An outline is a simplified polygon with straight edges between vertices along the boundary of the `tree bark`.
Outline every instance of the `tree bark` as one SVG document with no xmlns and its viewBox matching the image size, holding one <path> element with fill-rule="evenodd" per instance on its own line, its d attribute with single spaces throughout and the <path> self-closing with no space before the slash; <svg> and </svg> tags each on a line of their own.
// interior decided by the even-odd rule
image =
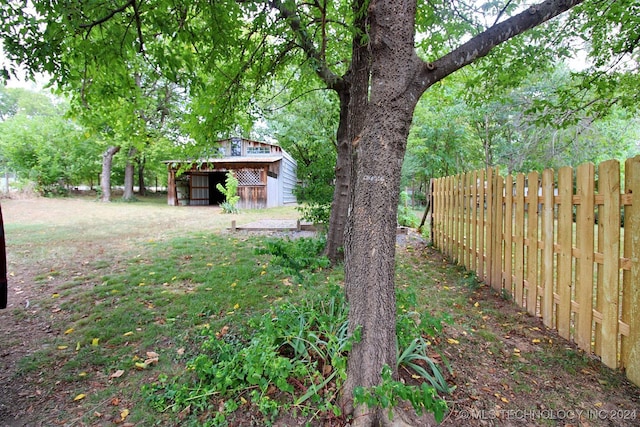
<svg viewBox="0 0 640 427">
<path fill-rule="evenodd" d="M 137 162 L 138 168 L 138 184 L 139 190 L 138 194 L 141 196 L 145 196 L 146 194 L 146 187 L 144 175 L 145 169 L 146 160 L 144 155 L 140 155 Z"/>
<path fill-rule="evenodd" d="M 349 333 L 360 330 L 361 340 L 354 344 L 348 358 L 347 379 L 343 388 L 342 402 L 345 413 L 353 415 L 353 426 L 392 425 L 385 410 L 353 404 L 353 390 L 360 386 L 367 388 L 380 384 L 382 368 L 387 364 L 396 374 L 396 313 L 394 275 L 395 242 L 401 171 L 407 139 L 415 105 L 426 89 L 446 76 L 484 56 L 495 46 L 551 18 L 581 2 L 581 0 L 549 0 L 492 27 L 434 63 L 426 63 L 418 58 L 414 49 L 416 0 L 372 0 L 368 9 L 371 39 L 370 44 L 372 62 L 370 96 L 364 128 L 355 142 L 355 174 L 351 189 L 352 199 L 345 237 L 345 287 L 349 309 Z M 398 425 L 407 424 L 399 420 Z"/>
<path fill-rule="evenodd" d="M 102 168 L 102 172 L 100 178 L 101 192 L 102 190 L 101 201 L 104 202 L 111 202 L 111 173 L 113 157 L 121 148 L 118 146 L 109 146 L 103 154 Z"/>
<path fill-rule="evenodd" d="M 341 249 L 344 245 L 346 224 L 349 210 L 354 157 L 353 146 L 364 126 L 365 115 L 367 110 L 369 85 L 371 66 L 371 58 L 368 45 L 358 33 L 365 35 L 367 28 L 367 15 L 362 12 L 365 4 L 364 0 L 354 0 L 352 7 L 353 13 L 356 18 L 354 24 L 356 29 L 352 44 L 352 59 L 350 68 L 342 80 L 343 84 L 336 88 L 340 102 L 339 126 L 337 132 L 337 152 L 335 184 L 326 244 L 325 254 L 334 264 L 342 259 L 343 255 Z"/>
<path fill-rule="evenodd" d="M 126 201 L 130 201 L 134 199 L 134 165 L 132 159 L 135 155 L 137 151 L 135 148 L 131 147 L 128 152 L 127 160 L 125 168 L 124 185 L 124 190 L 122 199 Z"/>
</svg>

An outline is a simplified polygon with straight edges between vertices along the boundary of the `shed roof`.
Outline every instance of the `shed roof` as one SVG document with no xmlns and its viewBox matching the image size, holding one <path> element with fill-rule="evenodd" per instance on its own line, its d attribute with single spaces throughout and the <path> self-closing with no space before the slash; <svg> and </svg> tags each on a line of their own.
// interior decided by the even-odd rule
<svg viewBox="0 0 640 427">
<path fill-rule="evenodd" d="M 199 163 L 273 163 L 282 160 L 283 156 L 281 155 L 274 156 L 270 155 L 255 155 L 251 156 L 241 156 L 225 157 L 205 159 L 191 160 L 167 160 L 162 163 L 169 164 Z"/>
</svg>

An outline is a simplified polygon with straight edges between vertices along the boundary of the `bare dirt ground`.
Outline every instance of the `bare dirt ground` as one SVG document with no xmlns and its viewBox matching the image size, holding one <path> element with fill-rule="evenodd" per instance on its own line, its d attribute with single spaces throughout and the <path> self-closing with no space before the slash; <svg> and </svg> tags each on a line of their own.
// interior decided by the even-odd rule
<svg viewBox="0 0 640 427">
<path fill-rule="evenodd" d="M 80 275 L 103 274 L 92 271 L 98 261 L 108 265 L 109 273 L 124 269 L 126 260 L 141 242 L 161 241 L 190 232 L 226 231 L 234 218 L 239 226 L 262 219 L 257 214 L 221 215 L 216 207 L 169 207 L 159 202 L 157 206 L 118 203 L 102 204 L 89 199 L 37 199 L 1 200 L 6 232 L 9 279 L 9 307 L 0 311 L 0 427 L 47 425 L 32 422 L 69 401 L 68 394 L 56 388 L 66 399 L 52 398 L 48 385 L 36 371 L 28 376 L 16 376 L 20 360 L 46 345 L 53 335 L 52 324 L 57 312 L 56 305 L 49 303 L 56 288 Z M 427 292 L 460 292 L 464 303 L 450 309 L 470 313 L 467 319 L 463 314 L 445 330 L 442 340 L 450 342 L 443 354 L 454 370 L 448 381 L 457 388 L 447 399 L 451 411 L 442 426 L 640 426 L 640 389 L 626 381 L 622 375 L 602 367 L 597 360 L 576 364 L 580 369 L 573 369 L 576 352 L 573 346 L 542 326 L 538 320 L 521 313 L 509 302 L 493 294 L 484 286 L 476 290 L 458 289 L 444 275 L 438 289 Z M 440 271 L 446 262 L 443 257 L 416 239 L 401 236 L 423 263 L 422 267 Z M 270 213 L 275 219 L 295 219 L 298 213 L 290 208 Z M 550 351 L 566 352 L 567 357 L 559 361 L 548 356 Z"/>
</svg>

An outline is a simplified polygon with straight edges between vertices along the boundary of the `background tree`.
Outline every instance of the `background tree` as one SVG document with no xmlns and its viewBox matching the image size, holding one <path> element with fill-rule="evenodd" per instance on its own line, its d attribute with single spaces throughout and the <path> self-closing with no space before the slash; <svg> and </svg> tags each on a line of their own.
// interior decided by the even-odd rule
<svg viewBox="0 0 640 427">
<path fill-rule="evenodd" d="M 334 189 L 335 170 L 337 150 L 336 127 L 338 120 L 338 101 L 333 92 L 322 90 L 310 92 L 282 106 L 276 106 L 269 109 L 263 108 L 266 114 L 268 137 L 272 137 L 297 160 L 297 177 L 300 183 L 295 190 L 297 201 L 305 205 L 301 207 L 304 219 L 328 224 Z"/>
</svg>

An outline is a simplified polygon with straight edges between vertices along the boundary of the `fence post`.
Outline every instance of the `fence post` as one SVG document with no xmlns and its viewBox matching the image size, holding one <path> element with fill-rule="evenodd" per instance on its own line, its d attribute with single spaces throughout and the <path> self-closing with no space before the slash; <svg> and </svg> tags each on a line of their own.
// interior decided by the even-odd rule
<svg viewBox="0 0 640 427">
<path fill-rule="evenodd" d="M 624 271 L 623 282 L 623 297 L 622 318 L 629 326 L 629 335 L 622 338 L 622 360 L 628 379 L 640 386 L 640 155 L 625 162 L 625 193 L 632 196 L 632 200 L 630 205 L 625 206 L 624 217 L 624 256 L 630 259 L 631 265 L 629 270 Z"/>
</svg>

